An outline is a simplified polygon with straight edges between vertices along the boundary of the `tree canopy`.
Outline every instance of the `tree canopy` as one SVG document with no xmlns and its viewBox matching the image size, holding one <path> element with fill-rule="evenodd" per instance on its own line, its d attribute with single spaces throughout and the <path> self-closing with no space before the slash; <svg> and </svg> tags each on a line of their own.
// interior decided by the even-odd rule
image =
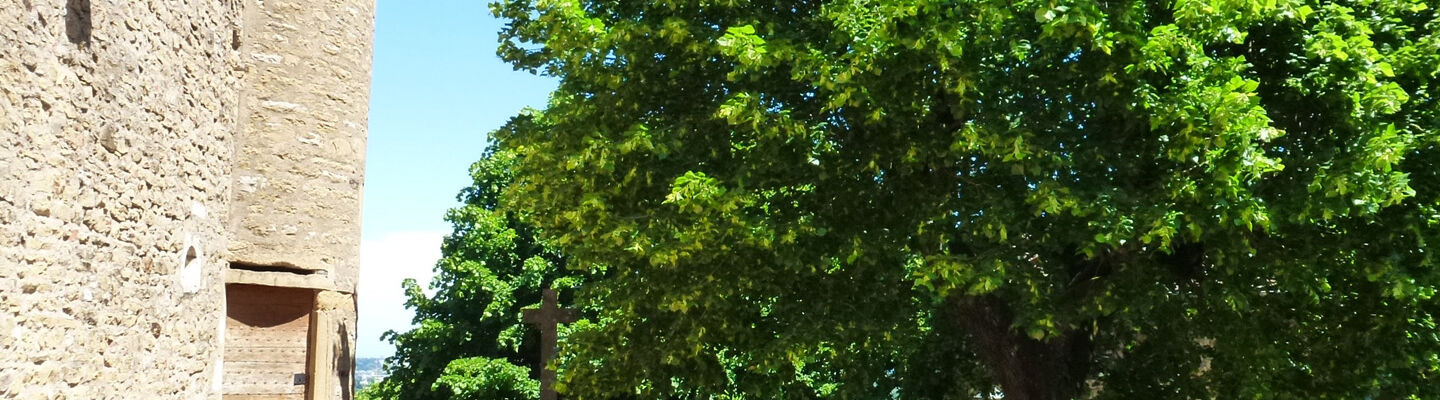
<svg viewBox="0 0 1440 400">
<path fill-rule="evenodd" d="M 1005 399 L 1135 398 L 1440 398 L 1440 338 L 1435 323 L 1440 275 L 1430 243 L 1440 243 L 1440 25 L 1434 5 L 1423 0 L 1052 0 L 990 1 L 504 0 L 492 9 L 507 21 L 499 53 L 518 68 L 561 78 L 547 111 L 517 118 L 496 139 L 518 159 L 505 201 L 565 251 L 571 266 L 607 274 L 582 288 L 582 302 L 599 312 L 598 324 L 583 324 L 563 346 L 564 390 L 577 400 L 617 396 L 707 398 L 844 398 L 967 399 L 1002 391 Z"/>
<path fill-rule="evenodd" d="M 535 237 L 533 228 L 520 221 L 515 214 L 498 209 L 500 194 L 512 179 L 509 167 L 515 160 L 512 154 L 491 149 L 469 169 L 474 182 L 457 196 L 462 205 L 447 212 L 444 219 L 455 228 L 444 240 L 428 295 L 416 281 L 408 279 L 403 284 L 408 298 L 406 307 L 414 310 L 416 328 L 406 332 L 387 332 L 383 337 L 394 345 L 397 352 L 386 360 L 387 377 L 362 392 L 362 398 L 420 400 L 526 400 L 539 398 L 539 384 L 530 377 L 539 365 L 539 338 L 534 328 L 521 324 L 521 308 L 534 308 L 540 301 L 542 288 L 572 288 L 584 279 L 582 273 L 565 269 L 565 258 Z"/>
</svg>

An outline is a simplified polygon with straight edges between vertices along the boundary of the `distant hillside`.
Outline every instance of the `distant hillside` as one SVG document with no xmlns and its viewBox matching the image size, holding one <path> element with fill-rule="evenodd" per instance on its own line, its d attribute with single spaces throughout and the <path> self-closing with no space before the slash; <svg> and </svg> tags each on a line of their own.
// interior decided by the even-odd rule
<svg viewBox="0 0 1440 400">
<path fill-rule="evenodd" d="M 383 358 L 356 358 L 356 367 L 354 375 L 355 389 L 358 391 L 371 384 L 385 377 L 383 369 Z"/>
</svg>

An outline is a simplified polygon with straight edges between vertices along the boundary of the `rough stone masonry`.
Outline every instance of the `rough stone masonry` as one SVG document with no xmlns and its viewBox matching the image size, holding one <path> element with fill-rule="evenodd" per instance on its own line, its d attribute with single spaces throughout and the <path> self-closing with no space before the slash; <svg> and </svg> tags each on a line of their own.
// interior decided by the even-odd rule
<svg viewBox="0 0 1440 400">
<path fill-rule="evenodd" d="M 356 285 L 374 0 L 5 0 L 0 9 L 0 399 L 349 399 L 353 364 Z"/>
</svg>

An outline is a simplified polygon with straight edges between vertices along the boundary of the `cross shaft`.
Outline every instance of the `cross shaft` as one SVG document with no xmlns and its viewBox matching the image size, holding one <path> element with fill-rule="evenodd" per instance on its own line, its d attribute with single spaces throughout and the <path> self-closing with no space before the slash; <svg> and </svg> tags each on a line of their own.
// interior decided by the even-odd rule
<svg viewBox="0 0 1440 400">
<path fill-rule="evenodd" d="M 541 333 L 541 400 L 557 400 L 557 395 L 554 390 L 553 386 L 556 379 L 556 372 L 550 365 L 555 355 L 557 344 L 557 327 L 559 323 L 568 323 L 578 320 L 577 310 L 558 307 L 558 294 L 552 289 L 544 289 L 542 296 L 542 303 L 540 309 L 527 309 L 522 311 L 524 323 L 535 324 Z"/>
</svg>

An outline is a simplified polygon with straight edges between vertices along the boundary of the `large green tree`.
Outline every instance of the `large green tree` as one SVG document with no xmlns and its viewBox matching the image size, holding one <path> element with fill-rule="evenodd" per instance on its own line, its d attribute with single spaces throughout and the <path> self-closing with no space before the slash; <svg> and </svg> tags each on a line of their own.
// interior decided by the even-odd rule
<svg viewBox="0 0 1440 400">
<path fill-rule="evenodd" d="M 566 270 L 564 257 L 536 238 L 534 229 L 522 222 L 516 214 L 498 209 L 500 195 L 511 180 L 510 166 L 516 161 L 512 153 L 491 149 L 469 169 L 474 182 L 457 196 L 462 205 L 447 212 L 444 218 L 455 230 L 444 238 L 428 295 L 415 280 L 405 280 L 406 306 L 414 311 L 416 327 L 406 332 L 387 332 L 383 337 L 394 345 L 397 352 L 386 360 L 387 377 L 361 393 L 371 399 L 438 400 L 460 399 L 477 400 L 522 400 L 538 398 L 539 383 L 531 377 L 539 366 L 539 337 L 534 327 L 522 324 L 519 310 L 538 306 L 542 288 L 571 288 L 584 280 L 581 272 Z"/>
<path fill-rule="evenodd" d="M 781 0 L 506 0 L 493 7 L 506 20 L 500 54 L 515 66 L 562 79 L 545 114 L 521 118 L 498 140 L 520 158 L 508 200 L 580 265 L 609 273 L 582 291 L 604 321 L 575 332 L 565 346 L 565 389 L 579 400 L 613 395 L 784 398 L 811 397 L 966 399 L 1002 391 L 1005 399 L 1141 398 L 1440 398 L 1440 340 L 1435 323 L 1440 275 L 1431 243 L 1440 243 L 1440 80 L 1440 27 L 1433 0 L 1019 0 Z"/>
</svg>

